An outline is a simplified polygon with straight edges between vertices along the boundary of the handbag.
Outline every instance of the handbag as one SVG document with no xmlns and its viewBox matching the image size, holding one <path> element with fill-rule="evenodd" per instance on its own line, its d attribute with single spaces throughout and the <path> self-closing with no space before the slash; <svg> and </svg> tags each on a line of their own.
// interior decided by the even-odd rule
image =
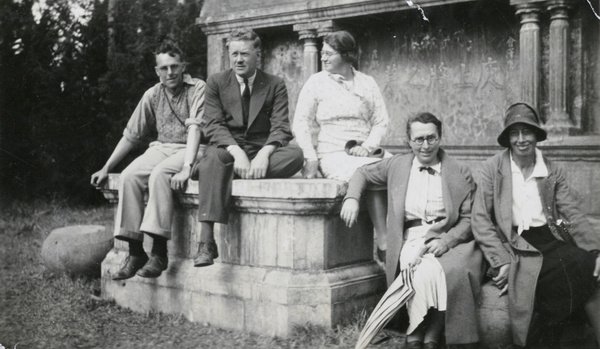
<svg viewBox="0 0 600 349">
<path fill-rule="evenodd" d="M 577 247 L 576 243 L 570 232 L 569 227 L 572 224 L 568 221 L 560 219 L 556 220 L 553 217 L 549 216 L 547 218 L 548 225 L 551 231 L 559 236 L 567 243 L 573 246 Z"/>
<path fill-rule="evenodd" d="M 375 158 L 383 158 L 385 154 L 385 150 L 380 147 L 378 147 L 369 152 L 368 157 Z M 353 147 L 358 146 L 359 146 L 363 143 L 355 140 L 351 140 L 346 143 L 345 148 L 346 153 L 350 155 L 350 151 Z"/>
</svg>

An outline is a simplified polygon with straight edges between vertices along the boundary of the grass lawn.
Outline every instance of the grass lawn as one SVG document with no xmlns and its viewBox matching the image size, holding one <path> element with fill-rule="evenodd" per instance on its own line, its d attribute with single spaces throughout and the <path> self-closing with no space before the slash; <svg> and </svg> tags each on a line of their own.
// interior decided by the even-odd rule
<svg viewBox="0 0 600 349">
<path fill-rule="evenodd" d="M 353 348 L 366 314 L 358 314 L 352 325 L 329 330 L 301 323 L 290 338 L 284 339 L 223 330 L 207 325 L 189 322 L 181 316 L 152 313 L 140 314 L 121 308 L 114 303 L 100 298 L 100 279 L 71 279 L 62 275 L 55 275 L 47 271 L 42 263 L 40 253 L 43 241 L 53 229 L 73 224 L 100 224 L 112 229 L 113 214 L 111 207 L 92 208 L 70 207 L 61 202 L 5 203 L 0 209 L 0 344 L 7 348 L 203 348 Z M 401 348 L 404 340 L 400 335 L 372 348 Z"/>
</svg>

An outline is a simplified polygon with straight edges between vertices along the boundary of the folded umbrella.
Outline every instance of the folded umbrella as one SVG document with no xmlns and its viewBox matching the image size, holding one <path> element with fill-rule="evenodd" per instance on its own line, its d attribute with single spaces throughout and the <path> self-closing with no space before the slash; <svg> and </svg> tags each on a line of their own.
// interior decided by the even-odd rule
<svg viewBox="0 0 600 349">
<path fill-rule="evenodd" d="M 414 294 L 414 289 L 412 284 L 413 276 L 413 268 L 406 268 L 400 272 L 398 276 L 390 286 L 372 312 L 359 336 L 355 349 L 365 349 L 371 341 L 377 334 L 391 319 L 394 315 Z"/>
</svg>

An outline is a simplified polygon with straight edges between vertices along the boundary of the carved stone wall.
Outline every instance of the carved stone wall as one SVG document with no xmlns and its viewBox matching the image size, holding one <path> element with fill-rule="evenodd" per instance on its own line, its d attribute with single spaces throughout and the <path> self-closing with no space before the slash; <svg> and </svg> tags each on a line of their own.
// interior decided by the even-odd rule
<svg viewBox="0 0 600 349">
<path fill-rule="evenodd" d="M 270 73 L 278 76 L 284 79 L 288 93 L 290 113 L 290 119 L 293 117 L 299 93 L 304 83 L 303 74 L 303 46 L 302 42 L 298 40 L 297 35 L 290 27 L 286 27 L 287 30 L 283 30 L 261 34 L 263 45 L 263 68 Z"/>
<path fill-rule="evenodd" d="M 502 127 L 504 110 L 512 103 L 522 101 L 534 104 L 546 122 L 544 126 L 549 132 L 548 140 L 540 144 L 546 155 L 564 164 L 575 180 L 575 187 L 583 194 L 587 213 L 600 216 L 599 198 L 595 189 L 600 176 L 600 23 L 586 1 L 570 0 L 422 0 L 410 2 L 402 0 L 251 0 L 242 3 L 236 0 L 206 0 L 198 22 L 208 36 L 209 75 L 229 67 L 223 40 L 231 29 L 244 26 L 254 28 L 263 39 L 262 67 L 268 72 L 281 76 L 286 81 L 290 103 L 290 118 L 294 113 L 298 95 L 306 78 L 320 69 L 319 53 L 323 36 L 332 30 L 347 29 L 355 35 L 360 49 L 358 69 L 374 77 L 382 90 L 391 120 L 388 134 L 383 143 L 391 152 L 405 152 L 405 123 L 408 116 L 420 111 L 430 111 L 444 121 L 443 145 L 450 153 L 475 164 L 482 161 L 499 150 L 495 140 Z M 420 4 L 423 13 L 408 4 Z M 593 2 L 597 12 L 600 4 Z"/>
<path fill-rule="evenodd" d="M 441 118 L 444 124 L 443 139 L 446 144 L 459 145 L 496 145 L 495 138 L 502 128 L 504 109 L 519 98 L 518 31 L 518 23 L 510 6 L 478 6 L 473 3 L 432 8 L 427 11 L 428 23 L 409 11 L 388 14 L 376 20 L 356 19 L 353 24 L 348 23 L 349 30 L 357 34 L 361 49 L 359 69 L 375 78 L 382 90 L 390 117 L 390 129 L 384 143 L 390 146 L 401 146 L 405 140 L 405 125 L 408 117 L 422 111 L 429 111 Z"/>
</svg>

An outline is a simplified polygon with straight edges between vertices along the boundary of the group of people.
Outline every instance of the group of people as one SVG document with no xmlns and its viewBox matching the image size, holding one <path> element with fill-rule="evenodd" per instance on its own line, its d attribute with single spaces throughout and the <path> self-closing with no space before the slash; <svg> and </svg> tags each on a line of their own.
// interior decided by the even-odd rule
<svg viewBox="0 0 600 349">
<path fill-rule="evenodd" d="M 210 76 L 205 83 L 186 74 L 185 57 L 175 43 L 166 40 L 156 52 L 156 73 L 161 81 L 147 91 L 133 113 L 120 141 L 102 169 L 91 176 L 92 185 L 101 185 L 110 170 L 138 144 L 155 135 L 146 152 L 133 161 L 121 174 L 115 236 L 129 244 L 129 253 L 123 267 L 111 275 L 116 281 L 138 276 L 156 278 L 168 267 L 167 241 L 170 237 L 175 191 L 184 189 L 189 177 L 199 180 L 199 204 L 200 240 L 193 264 L 198 267 L 210 266 L 219 255 L 213 232 L 215 222 L 227 224 L 232 179 L 288 178 L 301 171 L 304 178 L 325 177 L 349 182 L 340 215 L 349 227 L 356 221 L 361 205 L 366 205 L 377 235 L 377 258 L 383 263 L 388 285 L 406 268 L 413 269 L 415 294 L 405 305 L 409 320 L 406 339 L 408 348 L 440 348 L 445 345 L 476 345 L 479 340 L 477 313 L 481 283 L 489 277 L 502 295 L 507 294 L 513 340 L 517 346 L 558 347 L 561 325 L 576 313 L 585 312 L 600 343 L 600 237 L 582 214 L 561 169 L 543 156 L 536 143 L 547 139 L 535 108 L 520 102 L 507 108 L 504 128 L 497 141 L 505 150 L 484 162 L 476 182 L 469 168 L 441 150 L 442 123 L 435 115 L 425 112 L 410 117 L 405 128 L 410 154 L 393 156 L 379 146 L 387 130 L 388 116 L 380 90 L 373 78 L 356 70 L 357 44 L 347 31 L 335 31 L 324 38 L 321 56 L 323 70 L 310 77 L 302 88 L 291 127 L 289 122 L 287 89 L 282 79 L 257 69 L 261 53 L 261 40 L 252 29 L 235 29 L 227 40 L 231 69 Z M 152 251 L 147 255 L 142 244 L 144 233 L 153 239 Z M 145 191 L 149 195 L 144 208 Z"/>
</svg>

